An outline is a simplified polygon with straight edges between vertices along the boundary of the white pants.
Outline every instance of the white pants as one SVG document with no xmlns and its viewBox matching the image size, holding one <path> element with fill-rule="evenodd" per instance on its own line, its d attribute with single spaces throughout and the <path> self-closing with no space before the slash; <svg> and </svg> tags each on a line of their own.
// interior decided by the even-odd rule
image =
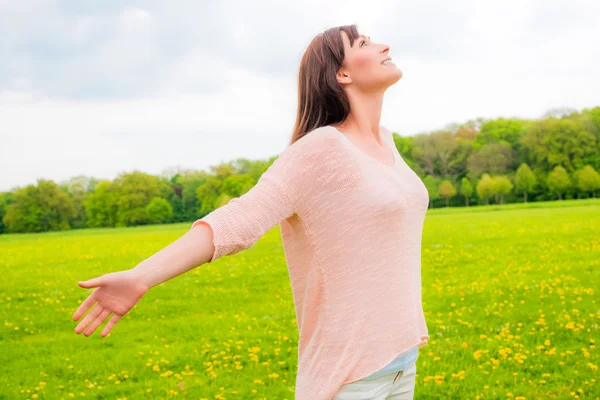
<svg viewBox="0 0 600 400">
<path fill-rule="evenodd" d="M 359 380 L 342 385 L 333 400 L 412 400 L 414 396 L 415 381 L 416 375 L 416 362 L 402 371 L 388 374 L 373 380 Z"/>
</svg>

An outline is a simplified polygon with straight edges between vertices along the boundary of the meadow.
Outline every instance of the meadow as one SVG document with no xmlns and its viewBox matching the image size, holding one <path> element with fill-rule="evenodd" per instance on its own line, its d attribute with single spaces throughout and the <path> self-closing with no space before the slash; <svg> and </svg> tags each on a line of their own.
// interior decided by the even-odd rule
<svg viewBox="0 0 600 400">
<path fill-rule="evenodd" d="M 129 314 L 120 320 L 107 338 L 100 338 L 101 325 L 90 337 L 75 334 L 72 315 L 92 289 L 81 289 L 76 283 L 110 272 L 128 269 L 180 237 L 191 223 L 116 229 L 90 229 L 74 231 L 0 236 L 0 308 L 3 322 L 0 331 L 0 399 L 69 399 L 73 398 L 124 399 L 155 398 L 205 399 L 293 399 L 297 362 L 297 332 L 291 289 L 278 227 L 271 230 L 253 248 L 199 267 L 152 289 Z M 417 365 L 416 399 L 600 399 L 599 369 L 600 315 L 600 199 L 429 210 L 425 221 L 422 254 L 423 305 L 431 340 L 421 349 Z"/>
</svg>

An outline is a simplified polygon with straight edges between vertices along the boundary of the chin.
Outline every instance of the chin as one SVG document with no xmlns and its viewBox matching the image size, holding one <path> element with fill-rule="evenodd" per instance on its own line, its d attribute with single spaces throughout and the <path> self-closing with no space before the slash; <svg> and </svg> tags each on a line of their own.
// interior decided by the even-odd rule
<svg viewBox="0 0 600 400">
<path fill-rule="evenodd" d="M 403 75 L 401 71 L 399 69 L 398 72 L 395 74 L 390 78 L 388 86 L 391 86 L 398 82 L 402 77 Z"/>
</svg>

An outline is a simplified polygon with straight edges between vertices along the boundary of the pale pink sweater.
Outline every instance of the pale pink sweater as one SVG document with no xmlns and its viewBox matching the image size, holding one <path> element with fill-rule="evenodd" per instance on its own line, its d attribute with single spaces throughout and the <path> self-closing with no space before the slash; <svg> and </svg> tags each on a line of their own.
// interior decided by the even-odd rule
<svg viewBox="0 0 600 400">
<path fill-rule="evenodd" d="M 192 228 L 203 222 L 213 229 L 215 251 L 210 262 L 226 255 L 232 255 L 250 247 L 265 233 L 279 223 L 290 278 L 299 333 L 298 360 L 295 394 L 298 400 L 331 400 L 343 384 L 358 380 L 380 370 L 398 355 L 421 342 L 421 336 L 429 336 L 421 302 L 421 241 L 423 224 L 429 200 L 428 193 L 422 181 L 404 161 L 394 146 L 391 132 L 382 127 L 381 132 L 394 155 L 395 165 L 388 166 L 362 151 L 339 130 L 326 126 L 312 131 L 285 149 L 250 191 L 194 222 Z"/>
</svg>

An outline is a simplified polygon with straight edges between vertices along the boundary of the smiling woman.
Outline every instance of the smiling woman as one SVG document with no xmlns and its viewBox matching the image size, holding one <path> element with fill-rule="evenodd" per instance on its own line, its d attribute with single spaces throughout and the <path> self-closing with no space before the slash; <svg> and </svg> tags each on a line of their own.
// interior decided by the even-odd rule
<svg viewBox="0 0 600 400">
<path fill-rule="evenodd" d="M 75 321 L 90 307 L 98 303 L 75 330 L 80 334 L 91 323 L 85 334 L 91 334 L 112 311 L 115 315 L 104 330 L 103 335 L 151 288 L 201 264 L 213 262 L 251 247 L 267 232 L 279 223 L 293 293 L 299 336 L 295 399 L 301 400 L 364 399 L 367 387 L 370 399 L 412 399 L 419 347 L 425 345 L 429 336 L 422 307 L 420 254 L 423 223 L 429 202 L 428 192 L 421 180 L 402 159 L 395 147 L 391 131 L 379 124 L 384 92 L 402 78 L 402 72 L 391 61 L 389 45 L 373 42 L 350 25 L 329 29 L 312 40 L 301 60 L 298 85 L 298 112 L 290 144 L 264 173 L 252 189 L 194 222 L 188 232 L 176 241 L 129 271 L 114 273 L 80 283 L 82 287 L 98 287 L 74 314 Z"/>
</svg>

